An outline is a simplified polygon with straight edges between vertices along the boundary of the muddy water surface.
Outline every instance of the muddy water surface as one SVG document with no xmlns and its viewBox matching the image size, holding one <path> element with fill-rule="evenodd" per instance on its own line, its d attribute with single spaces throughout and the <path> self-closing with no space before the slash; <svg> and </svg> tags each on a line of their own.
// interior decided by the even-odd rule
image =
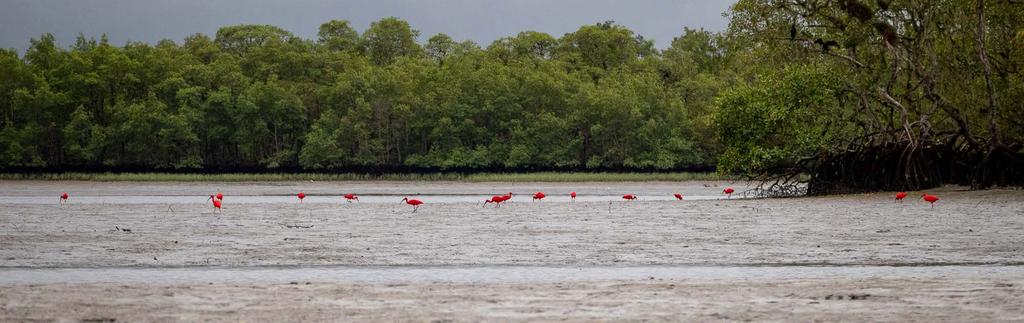
<svg viewBox="0 0 1024 323">
<path fill-rule="evenodd" d="M 721 188 L 731 185 L 741 192 L 751 187 L 738 183 L 714 182 L 663 183 L 423 183 L 401 182 L 177 183 L 129 183 L 0 181 L 0 321 L 53 320 L 91 320 L 168 321 L 333 320 L 343 317 L 366 320 L 608 320 L 765 320 L 802 321 L 843 319 L 915 321 L 1024 320 L 1024 190 L 969 191 L 953 186 L 930 191 L 943 199 L 933 207 L 912 197 L 896 204 L 889 193 L 782 199 L 721 199 Z M 484 198 L 512 191 L 516 197 L 502 208 L 482 207 Z M 214 214 L 205 198 L 219 191 L 226 195 L 223 212 Z M 399 201 L 401 196 L 416 196 L 427 203 L 416 212 Z M 58 207 L 56 198 L 62 190 L 71 193 L 70 207 Z M 340 196 L 345 193 L 361 194 L 361 203 L 346 203 Z M 528 195 L 539 190 L 550 196 L 542 202 L 531 202 Z M 299 190 L 310 196 L 301 204 L 292 196 Z M 639 201 L 622 201 L 619 195 L 639 194 Z M 568 200 L 570 190 L 580 193 L 576 203 Z M 688 196 L 676 202 L 672 192 Z"/>
</svg>

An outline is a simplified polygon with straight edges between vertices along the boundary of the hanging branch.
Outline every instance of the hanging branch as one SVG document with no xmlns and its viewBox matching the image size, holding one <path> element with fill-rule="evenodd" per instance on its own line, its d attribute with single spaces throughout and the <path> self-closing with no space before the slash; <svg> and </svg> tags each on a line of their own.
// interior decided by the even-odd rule
<svg viewBox="0 0 1024 323">
<path fill-rule="evenodd" d="M 989 136 L 990 146 L 994 147 L 1002 144 L 998 134 L 996 118 L 997 116 L 997 108 L 995 98 L 995 91 L 991 79 L 992 69 L 988 57 L 985 39 L 986 27 L 985 7 L 984 0 L 977 0 L 977 5 L 978 27 L 976 39 L 979 57 L 983 67 L 988 102 L 988 106 L 986 110 L 989 118 Z"/>
</svg>

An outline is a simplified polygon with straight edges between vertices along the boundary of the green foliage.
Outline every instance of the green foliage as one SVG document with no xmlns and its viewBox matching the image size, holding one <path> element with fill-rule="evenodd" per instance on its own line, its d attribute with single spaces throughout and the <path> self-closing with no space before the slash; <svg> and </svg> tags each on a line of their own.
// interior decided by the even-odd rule
<svg viewBox="0 0 1024 323">
<path fill-rule="evenodd" d="M 820 66 L 792 65 L 780 71 L 766 76 L 754 84 L 740 86 L 726 90 L 719 96 L 714 118 L 720 136 L 726 148 L 719 160 L 719 172 L 751 175 L 792 164 L 800 158 L 809 157 L 833 147 L 834 139 L 842 136 L 842 130 L 832 125 L 841 121 L 842 114 L 839 108 L 839 79 Z"/>
<path fill-rule="evenodd" d="M 64 147 L 68 164 L 81 165 L 91 160 L 95 160 L 102 152 L 102 146 L 105 142 L 105 138 L 103 128 L 96 126 L 89 113 L 80 105 L 72 115 L 70 120 L 63 130 Z"/>
<path fill-rule="evenodd" d="M 198 140 L 183 116 L 171 113 L 162 102 L 152 99 L 130 104 L 114 106 L 112 117 L 116 126 L 106 128 L 106 134 L 95 136 L 100 138 L 107 136 L 107 150 L 116 158 L 102 161 L 108 165 L 116 163 L 135 166 L 146 166 L 158 168 L 168 168 L 197 167 L 200 163 L 199 158 L 192 153 L 194 145 Z"/>
<path fill-rule="evenodd" d="M 398 18 L 385 18 L 360 34 L 347 21 L 333 20 L 321 25 L 316 40 L 305 40 L 277 27 L 264 25 L 239 25 L 220 28 L 214 37 L 196 33 L 177 43 L 166 39 L 154 45 L 133 42 L 118 46 L 81 36 L 69 48 L 58 47 L 52 35 L 41 35 L 24 55 L 0 50 L 0 167 L 48 165 L 54 167 L 137 166 L 157 169 L 242 167 L 324 169 L 369 166 L 453 169 L 604 168 L 671 169 L 714 165 L 719 148 L 710 119 L 712 100 L 727 81 L 716 74 L 728 63 L 717 43 L 719 35 L 689 30 L 665 55 L 652 47 L 652 42 L 613 22 L 585 26 L 560 38 L 531 30 L 494 41 L 485 48 L 438 33 L 420 45 L 419 32 Z"/>
<path fill-rule="evenodd" d="M 557 51 L 557 55 L 564 60 L 594 69 L 609 70 L 632 62 L 640 58 L 654 53 L 652 42 L 644 39 L 630 30 L 611 21 L 594 25 L 584 26 L 575 32 L 568 34 L 560 40 L 560 44 Z"/>
<path fill-rule="evenodd" d="M 334 51 L 352 51 L 358 48 L 359 37 L 358 32 L 351 28 L 348 21 L 342 20 L 332 20 L 321 25 L 318 33 L 319 39 L 319 43 L 329 50 Z"/>
<path fill-rule="evenodd" d="M 450 173 L 406 174 L 402 173 L 386 174 L 344 173 L 317 173 L 313 172 L 295 173 L 231 173 L 209 174 L 179 173 L 83 173 L 68 172 L 64 173 L 20 174 L 0 173 L 0 180 L 102 181 L 115 182 L 119 181 L 142 182 L 230 182 L 303 181 L 364 181 L 373 180 L 396 181 L 455 181 L 478 182 L 613 182 L 636 181 L 699 181 L 731 180 L 731 178 L 714 173 L 690 173 L 680 172 L 658 173 L 554 172 L 514 173 L 476 173 L 472 174 Z"/>
<path fill-rule="evenodd" d="M 412 29 L 410 25 L 406 22 L 397 18 L 389 17 L 376 22 L 371 23 L 370 27 L 363 35 L 363 47 L 372 62 L 378 65 L 387 65 L 393 63 L 398 57 L 405 56 L 419 56 L 422 52 L 422 48 L 416 43 L 416 39 L 419 35 L 419 31 Z"/>
<path fill-rule="evenodd" d="M 65 49 L 49 34 L 40 35 L 23 55 L 0 49 L 0 167 L 56 167 L 137 166 L 159 169 L 233 167 L 327 169 L 355 167 L 411 167 L 490 170 L 562 167 L 580 169 L 673 169 L 716 165 L 721 173 L 755 175 L 787 168 L 805 159 L 827 153 L 909 143 L 915 146 L 943 145 L 976 151 L 999 146 L 1019 151 L 1024 137 L 1024 76 L 1024 34 L 1021 30 L 1024 12 L 1006 2 L 978 1 L 942 0 L 925 6 L 913 1 L 793 1 L 739 0 L 731 9 L 729 30 L 720 33 L 684 28 L 665 50 L 654 49 L 652 42 L 613 21 L 587 25 L 560 37 L 528 30 L 482 46 L 438 33 L 419 43 L 419 32 L 400 18 L 382 18 L 360 34 L 347 21 L 335 20 L 321 24 L 316 40 L 306 40 L 271 25 L 242 25 L 222 27 L 213 38 L 197 33 L 177 43 L 166 39 L 156 44 L 130 43 L 119 46 L 81 36 Z M 991 74 L 986 72 L 979 52 L 990 61 Z"/>
</svg>

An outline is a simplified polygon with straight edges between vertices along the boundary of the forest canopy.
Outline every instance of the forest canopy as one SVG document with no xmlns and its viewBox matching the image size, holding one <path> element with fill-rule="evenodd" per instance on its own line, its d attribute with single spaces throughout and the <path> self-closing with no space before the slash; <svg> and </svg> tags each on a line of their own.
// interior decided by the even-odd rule
<svg viewBox="0 0 1024 323">
<path fill-rule="evenodd" d="M 482 45 L 441 34 L 425 36 L 401 18 L 385 18 L 358 32 L 342 19 L 322 23 L 316 39 L 304 39 L 277 27 L 265 25 L 225 26 L 212 37 L 197 33 L 182 40 L 116 45 L 82 36 L 64 48 L 48 33 L 32 40 L 26 53 L 0 49 L 0 169 L 130 167 L 152 169 L 294 169 L 317 170 L 375 168 L 456 170 L 601 169 L 642 170 L 717 169 L 721 172 L 789 181 L 797 174 L 811 174 L 812 189 L 835 191 L 926 187 L 955 182 L 984 186 L 1022 181 L 1021 160 L 1024 137 L 1024 26 L 1024 7 L 1009 1 L 793 0 L 740 0 L 729 9 L 729 29 L 719 32 L 683 28 L 667 49 L 656 49 L 651 40 L 611 21 L 587 25 L 559 37 L 530 30 Z"/>
<path fill-rule="evenodd" d="M 9 49 L 0 53 L 0 107 L 3 129 L 0 133 L 0 167 L 140 167 L 158 169 L 302 168 L 323 169 L 384 166 L 441 169 L 603 168 L 652 169 L 706 168 L 714 164 L 717 148 L 707 118 L 720 84 L 712 66 L 721 59 L 714 43 L 719 35 L 687 28 L 664 58 L 650 41 L 611 21 L 585 26 L 560 38 L 532 30 L 494 41 L 486 47 L 440 34 L 430 36 L 425 44 L 417 42 L 420 33 L 403 20 L 386 17 L 360 33 L 339 19 L 322 24 L 316 40 L 303 39 L 272 25 L 242 25 L 222 27 L 214 37 L 196 33 L 179 44 L 168 39 L 153 45 L 135 42 L 116 47 L 106 40 L 81 37 L 67 49 L 58 45 L 50 33 L 33 40 L 23 56 Z"/>
</svg>

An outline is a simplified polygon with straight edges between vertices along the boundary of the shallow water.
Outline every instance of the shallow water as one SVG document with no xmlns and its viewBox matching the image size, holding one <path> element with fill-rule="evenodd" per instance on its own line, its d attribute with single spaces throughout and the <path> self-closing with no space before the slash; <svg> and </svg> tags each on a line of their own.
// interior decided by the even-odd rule
<svg viewBox="0 0 1024 323">
<path fill-rule="evenodd" d="M 1024 264 L 1021 240 L 1024 232 L 1024 190 L 964 191 L 954 188 L 933 191 L 944 199 L 934 207 L 919 201 L 894 203 L 889 193 L 782 199 L 744 199 L 693 201 L 693 197 L 718 197 L 722 187 L 733 183 L 225 183 L 158 183 L 30 182 L 0 181 L 0 260 L 0 268 L 91 268 L 108 266 L 169 268 L 195 266 L 499 266 L 510 265 L 555 266 L 739 265 L 806 264 L 897 265 L 916 264 Z M 482 200 L 497 192 L 516 192 L 510 206 L 482 208 Z M 224 210 L 213 216 L 207 196 L 212 191 L 226 194 Z M 399 197 L 416 192 L 427 204 L 414 213 Z M 71 207 L 59 208 L 55 200 L 60 191 L 72 192 Z M 344 190 L 361 194 L 363 202 L 347 203 L 340 196 Z M 543 202 L 532 202 L 526 193 L 540 191 L 553 195 Z M 671 192 L 685 193 L 687 201 L 655 201 L 651 199 L 672 199 Z M 622 201 L 621 193 L 638 193 L 640 201 Z M 292 194 L 301 190 L 310 196 L 301 205 Z M 566 192 L 578 191 L 578 203 L 569 203 Z"/>
<path fill-rule="evenodd" d="M 739 280 L 762 281 L 807 279 L 866 279 L 875 278 L 898 279 L 1024 279 L 1024 266 L 1014 265 L 884 266 L 690 266 L 585 266 L 581 267 L 563 266 L 284 266 L 131 268 L 126 267 L 38 269 L 10 268 L 0 269 L 0 285 L 67 283 L 146 283 L 167 284 L 324 282 L 341 283 L 422 283 L 441 282 L 464 283 L 528 283 L 648 279 L 712 281 L 719 280 Z"/>
<path fill-rule="evenodd" d="M 173 204 L 206 203 L 208 196 L 204 195 L 124 195 L 112 196 L 90 195 L 76 195 L 70 201 L 71 205 L 80 204 Z M 401 203 L 403 197 L 417 198 L 429 203 L 482 203 L 490 197 L 478 194 L 427 194 L 417 195 L 376 194 L 372 195 L 359 195 L 359 201 L 355 203 L 394 204 Z M 298 203 L 298 199 L 293 195 L 232 195 L 225 197 L 225 203 L 238 204 L 277 204 Z M 0 196 L 0 204 L 54 205 L 58 202 L 57 198 L 46 196 Z M 314 195 L 309 193 L 301 203 L 329 204 L 348 203 L 340 194 L 320 194 Z M 620 195 L 577 195 L 576 202 L 624 201 Z M 641 196 L 634 202 L 645 201 L 668 201 L 677 200 L 669 192 L 662 195 Z M 567 203 L 571 201 L 568 195 L 548 195 L 545 199 L 536 203 Z M 724 200 L 729 198 L 724 196 L 686 195 L 683 200 Z M 514 197 L 512 202 L 521 203 L 533 203 L 531 195 L 523 194 Z M 737 195 L 730 199 L 739 199 Z"/>
</svg>

